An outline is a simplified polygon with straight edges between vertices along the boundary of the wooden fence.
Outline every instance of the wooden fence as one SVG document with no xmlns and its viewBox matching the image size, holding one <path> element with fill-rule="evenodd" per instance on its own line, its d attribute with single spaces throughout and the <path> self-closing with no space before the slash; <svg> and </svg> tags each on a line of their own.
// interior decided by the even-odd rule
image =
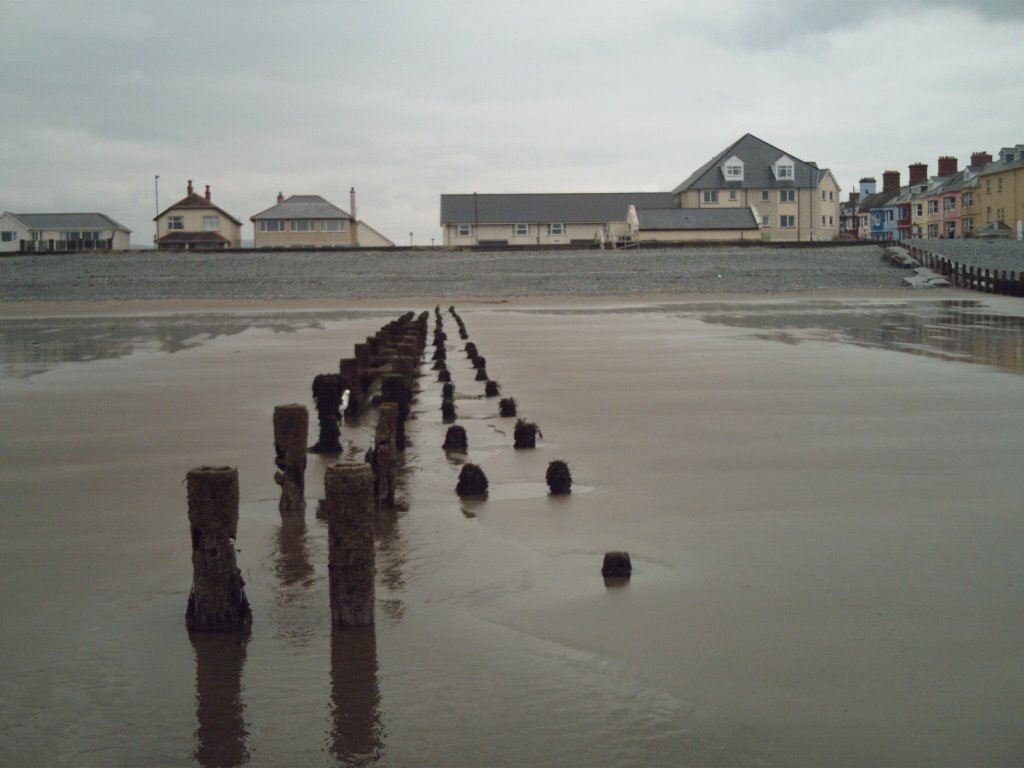
<svg viewBox="0 0 1024 768">
<path fill-rule="evenodd" d="M 911 255 L 923 266 L 944 277 L 954 286 L 992 293 L 1013 296 L 1024 296 L 1024 272 L 1000 270 L 968 266 L 952 260 L 947 257 L 931 253 L 920 246 L 905 244 L 909 247 Z"/>
</svg>

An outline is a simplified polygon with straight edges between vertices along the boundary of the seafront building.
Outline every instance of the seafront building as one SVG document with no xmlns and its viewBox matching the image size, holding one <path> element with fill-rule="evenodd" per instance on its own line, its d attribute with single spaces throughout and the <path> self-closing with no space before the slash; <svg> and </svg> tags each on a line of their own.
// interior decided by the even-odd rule
<svg viewBox="0 0 1024 768">
<path fill-rule="evenodd" d="M 873 178 L 862 179 L 862 188 L 856 199 L 856 214 L 851 213 L 851 205 L 843 207 L 843 236 L 885 241 L 919 238 L 1009 237 L 1024 241 L 1024 145 L 1002 148 L 997 158 L 985 151 L 972 153 L 969 165 L 961 169 L 955 156 L 938 157 L 937 175 L 929 177 L 926 163 L 915 163 L 909 166 L 910 180 L 908 185 L 900 187 L 898 171 L 885 171 L 882 193 L 864 192 L 864 182 Z"/>
<path fill-rule="evenodd" d="M 160 249 L 208 250 L 240 247 L 242 222 L 213 203 L 209 184 L 205 188 L 205 195 L 194 192 L 193 181 L 188 179 L 186 196 L 166 209 L 154 218 L 157 225 L 156 245 Z"/>
<path fill-rule="evenodd" d="M 131 230 L 103 213 L 15 213 L 5 212 L 0 215 L 0 252 L 69 251 L 99 251 L 122 250 L 129 248 Z"/>
<path fill-rule="evenodd" d="M 445 246 L 509 246 L 609 242 L 614 245 L 665 242 L 745 240 L 790 242 L 835 239 L 839 233 L 839 187 L 830 171 L 798 158 L 748 133 L 714 156 L 669 193 L 509 194 L 441 194 L 441 223 Z"/>
<path fill-rule="evenodd" d="M 250 217 L 254 227 L 255 247 L 261 248 L 307 249 L 311 248 L 394 247 L 395 243 L 356 218 L 355 189 L 350 188 L 350 213 L 339 208 L 318 195 L 293 195 L 287 198 L 280 192 L 277 198 L 277 204 Z"/>
</svg>

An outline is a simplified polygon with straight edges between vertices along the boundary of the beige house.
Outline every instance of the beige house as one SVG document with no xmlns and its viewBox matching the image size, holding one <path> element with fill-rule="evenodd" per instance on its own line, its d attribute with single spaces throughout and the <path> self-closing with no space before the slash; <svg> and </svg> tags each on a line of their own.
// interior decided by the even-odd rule
<svg viewBox="0 0 1024 768">
<path fill-rule="evenodd" d="M 161 249 L 204 250 L 240 247 L 242 222 L 214 204 L 211 199 L 210 186 L 206 184 L 205 195 L 195 194 L 191 178 L 187 183 L 187 195 L 154 218 L 157 224 L 156 246 Z"/>
<path fill-rule="evenodd" d="M 999 229 L 996 225 L 1001 224 L 1013 239 L 1024 240 L 1024 145 L 1018 145 L 1001 149 L 997 160 L 986 165 L 980 172 L 978 188 L 976 192 L 980 214 L 980 221 L 976 219 L 976 229 L 981 230 L 985 225 L 989 225 L 989 229 L 995 231 Z"/>
<path fill-rule="evenodd" d="M 129 248 L 131 230 L 102 213 L 34 213 L 30 214 L 5 212 L 0 215 L 0 252 L 69 251 L 124 250 Z"/>
<path fill-rule="evenodd" d="M 746 134 L 714 157 L 673 190 L 672 194 L 676 207 L 686 209 L 707 209 L 754 208 L 759 215 L 760 239 L 775 241 L 833 240 L 839 235 L 839 187 L 830 170 L 819 168 L 815 163 L 802 161 L 750 134 Z"/>
<path fill-rule="evenodd" d="M 350 191 L 350 205 L 352 214 L 342 210 L 318 195 L 294 195 L 286 198 L 279 192 L 276 205 L 250 217 L 254 227 L 256 248 L 308 249 L 313 248 L 364 247 L 379 248 L 395 246 L 392 241 L 355 217 L 355 191 L 353 187 Z"/>
</svg>

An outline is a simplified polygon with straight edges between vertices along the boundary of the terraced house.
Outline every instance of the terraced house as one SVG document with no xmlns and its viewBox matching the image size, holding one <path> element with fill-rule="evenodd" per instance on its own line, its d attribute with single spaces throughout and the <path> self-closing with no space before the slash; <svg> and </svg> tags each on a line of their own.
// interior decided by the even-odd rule
<svg viewBox="0 0 1024 768">
<path fill-rule="evenodd" d="M 979 173 L 979 186 L 977 191 L 983 222 L 977 229 L 987 228 L 993 234 L 1012 237 L 1019 240 L 1024 239 L 1024 144 L 1019 144 L 1013 147 L 1002 148 L 997 159 L 985 166 Z"/>
</svg>

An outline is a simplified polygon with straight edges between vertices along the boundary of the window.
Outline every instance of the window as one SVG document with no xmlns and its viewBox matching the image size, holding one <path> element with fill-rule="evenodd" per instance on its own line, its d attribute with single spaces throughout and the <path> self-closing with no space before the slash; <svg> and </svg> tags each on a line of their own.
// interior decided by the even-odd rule
<svg viewBox="0 0 1024 768">
<path fill-rule="evenodd" d="M 519 237 L 525 236 L 529 236 L 530 232 L 529 224 L 523 223 L 517 223 L 512 225 L 512 235 Z"/>
<path fill-rule="evenodd" d="M 706 204 L 714 204 L 718 203 L 718 190 L 705 190 L 703 193 L 703 202 Z"/>
<path fill-rule="evenodd" d="M 986 179 L 986 194 L 991 194 L 991 179 Z"/>
<path fill-rule="evenodd" d="M 458 224 L 456 227 L 456 237 L 472 237 L 475 233 L 475 225 L 469 224 Z"/>
<path fill-rule="evenodd" d="M 767 190 L 762 190 L 761 195 L 761 200 L 764 202 L 768 202 L 770 198 L 770 192 Z"/>
<path fill-rule="evenodd" d="M 550 236 L 564 236 L 566 232 L 564 223 L 549 223 L 547 226 L 547 234 Z"/>
<path fill-rule="evenodd" d="M 924 215 L 923 210 L 923 204 L 917 202 L 914 206 L 914 215 L 919 217 Z"/>
<path fill-rule="evenodd" d="M 791 189 L 783 189 L 785 190 L 780 190 L 779 197 L 780 202 L 795 202 L 795 190 Z"/>
<path fill-rule="evenodd" d="M 762 219 L 761 224 L 763 227 L 767 227 L 771 226 L 770 218 L 771 219 L 770 215 L 762 215 Z"/>
<path fill-rule="evenodd" d="M 283 220 L 260 220 L 259 225 L 260 232 L 283 232 L 285 229 Z"/>
<path fill-rule="evenodd" d="M 1003 189 L 1003 177 L 1001 176 L 997 178 L 997 191 L 1002 193 Z"/>
<path fill-rule="evenodd" d="M 320 225 L 320 230 L 323 232 L 340 232 L 345 230 L 345 221 L 342 219 L 330 219 L 328 220 L 321 220 Z"/>
<path fill-rule="evenodd" d="M 307 220 L 299 219 L 290 221 L 290 230 L 293 232 L 311 232 L 315 231 L 315 220 Z"/>
<path fill-rule="evenodd" d="M 974 203 L 974 199 L 973 192 L 965 192 L 963 195 L 963 207 L 971 207 Z"/>
<path fill-rule="evenodd" d="M 928 213 L 933 214 L 938 213 L 939 209 L 939 205 L 938 200 L 928 200 Z"/>
<path fill-rule="evenodd" d="M 730 201 L 736 201 L 738 198 L 738 192 L 735 190 L 730 190 L 729 193 L 729 197 Z"/>
<path fill-rule="evenodd" d="M 791 215 L 780 215 L 780 227 L 785 228 L 793 228 L 795 225 L 795 216 Z"/>
<path fill-rule="evenodd" d="M 834 226 L 833 216 L 829 216 L 828 219 L 828 225 L 830 226 Z"/>
<path fill-rule="evenodd" d="M 829 190 L 828 195 L 828 200 L 830 201 L 834 201 L 834 191 Z"/>
<path fill-rule="evenodd" d="M 952 196 L 943 198 L 943 210 L 947 212 L 956 210 L 956 198 Z"/>
<path fill-rule="evenodd" d="M 215 216 L 203 216 L 203 231 L 219 231 L 219 216 L 213 215 Z"/>
<path fill-rule="evenodd" d="M 822 201 L 826 201 L 827 199 L 827 193 L 824 189 L 823 191 L 822 189 L 821 196 Z"/>
<path fill-rule="evenodd" d="M 732 164 L 730 165 L 726 165 L 725 174 L 727 180 L 736 181 L 743 179 L 743 166 L 739 164 Z"/>
<path fill-rule="evenodd" d="M 19 238 L 17 236 L 17 231 L 3 231 L 0 235 L 0 241 L 5 242 L 17 242 Z"/>
<path fill-rule="evenodd" d="M 991 222 L 992 207 L 988 206 L 986 208 L 986 222 Z"/>
<path fill-rule="evenodd" d="M 939 233 L 938 227 L 938 223 L 932 223 L 928 225 L 927 232 L 927 236 L 930 238 L 937 238 Z"/>
<path fill-rule="evenodd" d="M 1005 220 L 1005 209 L 999 207 L 996 212 L 996 219 L 1001 222 Z"/>
<path fill-rule="evenodd" d="M 974 218 L 965 218 L 963 222 L 963 228 L 965 233 L 972 232 L 974 229 Z"/>
<path fill-rule="evenodd" d="M 894 219 L 894 211 L 891 209 L 885 209 L 885 222 L 892 222 Z"/>
<path fill-rule="evenodd" d="M 184 225 L 183 216 L 169 216 L 167 220 L 167 226 L 168 230 L 184 230 Z"/>
<path fill-rule="evenodd" d="M 777 167 L 777 178 L 781 180 L 790 180 L 794 178 L 794 166 L 791 164 L 779 164 Z"/>
</svg>

